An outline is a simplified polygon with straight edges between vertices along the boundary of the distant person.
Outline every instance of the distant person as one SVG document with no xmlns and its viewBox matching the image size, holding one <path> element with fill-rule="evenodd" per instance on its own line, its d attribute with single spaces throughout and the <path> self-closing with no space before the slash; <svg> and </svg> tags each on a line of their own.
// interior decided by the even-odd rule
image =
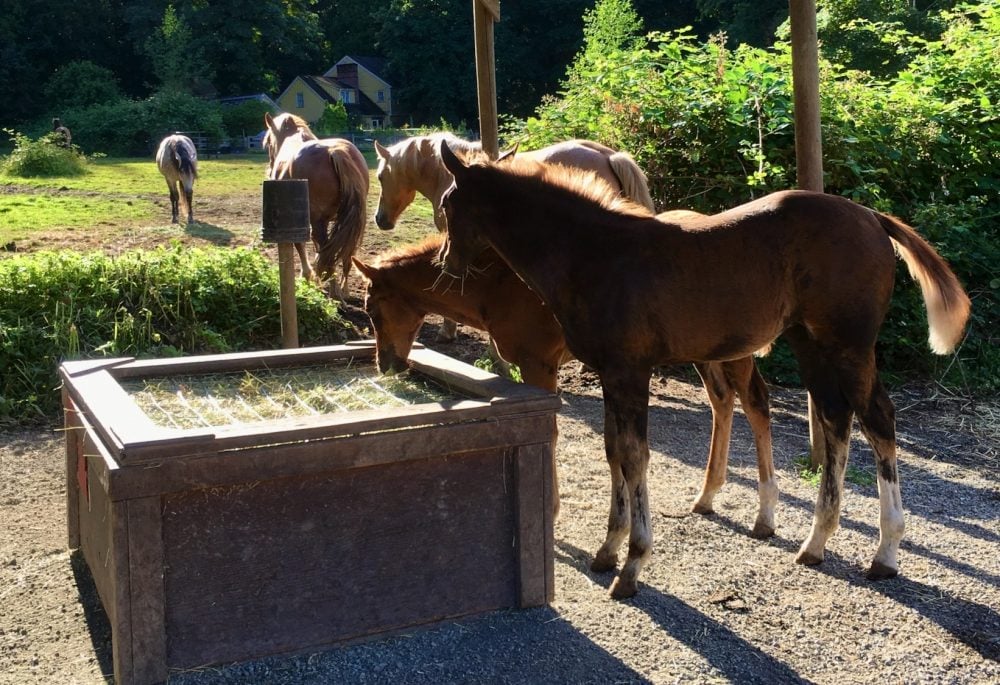
<svg viewBox="0 0 1000 685">
<path fill-rule="evenodd" d="M 70 130 L 62 124 L 60 118 L 53 118 L 52 122 L 53 132 L 57 134 L 56 144 L 61 147 L 70 148 L 72 140 L 72 136 Z"/>
</svg>

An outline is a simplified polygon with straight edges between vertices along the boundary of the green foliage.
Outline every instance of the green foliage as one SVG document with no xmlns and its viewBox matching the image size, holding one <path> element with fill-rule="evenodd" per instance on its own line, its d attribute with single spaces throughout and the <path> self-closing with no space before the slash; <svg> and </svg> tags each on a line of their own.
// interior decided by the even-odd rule
<svg viewBox="0 0 1000 685">
<path fill-rule="evenodd" d="M 826 190 L 900 217 L 917 228 L 949 261 L 973 299 L 973 312 L 966 340 L 956 355 L 939 359 L 929 353 L 924 306 L 918 289 L 901 267 L 896 292 L 879 342 L 880 365 L 897 378 L 936 378 L 952 386 L 984 392 L 1000 389 L 1000 349 L 996 344 L 1000 318 L 1000 279 L 996 277 L 1000 251 L 996 220 L 1000 210 L 1000 62 L 1000 0 L 986 0 L 935 16 L 943 28 L 939 41 L 896 32 L 887 38 L 900 45 L 921 45 L 905 68 L 886 80 L 822 60 L 820 84 Z M 700 43 L 690 31 L 649 34 L 647 46 L 603 53 L 570 69 L 558 98 L 547 100 L 530 119 L 506 123 L 507 139 L 528 150 L 571 137 L 591 138 L 632 153 L 649 177 L 652 194 L 659 207 L 716 212 L 769 192 L 795 186 L 795 163 L 789 47 L 781 43 L 767 49 L 742 46 L 730 50 L 720 38 Z M 792 380 L 795 366 L 786 349 L 778 348 L 761 366 L 775 377 Z"/>
<path fill-rule="evenodd" d="M 814 487 L 819 488 L 822 477 L 823 465 L 813 468 L 810 457 L 807 453 L 795 458 L 793 464 L 800 478 Z M 870 486 L 876 484 L 876 476 L 871 472 L 848 465 L 845 471 L 845 481 L 860 486 Z"/>
<path fill-rule="evenodd" d="M 232 136 L 253 135 L 264 129 L 264 113 L 274 114 L 271 107 L 263 102 L 255 100 L 248 100 L 235 105 L 226 105 L 221 107 L 222 123 L 228 135 Z"/>
<path fill-rule="evenodd" d="M 50 108 L 57 110 L 64 108 L 77 108 L 117 100 L 123 97 L 113 71 L 85 60 L 77 60 L 61 66 L 45 84 L 44 92 Z"/>
<path fill-rule="evenodd" d="M 25 177 L 77 176 L 87 172 L 87 160 L 75 146 L 63 147 L 57 144 L 63 139 L 55 133 L 48 133 L 35 140 L 19 132 L 9 129 L 4 129 L 13 143 L 14 147 L 10 155 L 0 161 L 0 172 L 10 176 Z"/>
<path fill-rule="evenodd" d="M 164 135 L 176 131 L 200 131 L 211 138 L 224 135 L 222 108 L 215 102 L 207 101 L 179 91 L 162 91 L 145 100 L 137 101 L 124 99 L 64 112 L 63 121 L 73 130 L 74 140 L 85 150 L 102 152 L 111 156 L 150 155 Z"/>
<path fill-rule="evenodd" d="M 50 417 L 59 407 L 57 368 L 62 359 L 110 356 L 162 356 L 275 348 L 281 345 L 277 268 L 261 254 L 247 248 L 193 249 L 178 245 L 146 252 L 129 252 L 113 258 L 96 253 L 42 252 L 0 260 L 0 369 L 0 423 Z M 342 341 L 346 330 L 331 301 L 318 289 L 299 280 L 296 292 L 300 337 L 310 345 Z"/>
<path fill-rule="evenodd" d="M 193 93 L 205 91 L 214 75 L 205 58 L 203 49 L 195 40 L 191 29 L 184 17 L 178 14 L 173 4 L 168 4 L 164 11 L 161 24 L 147 39 L 144 44 L 144 51 L 150 59 L 161 90 Z"/>
<path fill-rule="evenodd" d="M 328 136 L 334 133 L 341 132 L 348 130 L 348 114 L 344 104 L 339 101 L 335 103 L 327 103 L 322 114 L 316 123 L 315 128 L 317 135 L 324 136 Z"/>
</svg>

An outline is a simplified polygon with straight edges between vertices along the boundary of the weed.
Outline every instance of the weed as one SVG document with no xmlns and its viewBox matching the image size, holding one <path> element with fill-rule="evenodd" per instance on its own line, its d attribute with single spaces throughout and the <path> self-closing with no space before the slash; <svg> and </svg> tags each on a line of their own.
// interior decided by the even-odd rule
<svg viewBox="0 0 1000 685">
<path fill-rule="evenodd" d="M 821 482 L 823 466 L 813 467 L 811 463 L 810 455 L 805 454 L 795 458 L 793 462 L 799 477 L 814 487 L 818 488 Z M 876 483 L 875 476 L 867 470 L 861 469 L 848 465 L 845 474 L 846 481 L 859 486 L 870 486 Z"/>
</svg>

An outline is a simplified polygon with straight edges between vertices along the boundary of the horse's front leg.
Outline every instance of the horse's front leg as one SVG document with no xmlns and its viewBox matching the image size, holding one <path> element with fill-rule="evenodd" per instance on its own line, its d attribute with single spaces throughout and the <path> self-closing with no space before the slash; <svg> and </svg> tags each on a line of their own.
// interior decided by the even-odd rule
<svg viewBox="0 0 1000 685">
<path fill-rule="evenodd" d="M 634 596 L 638 589 L 638 579 L 642 569 L 651 554 L 652 540 L 647 481 L 649 454 L 647 434 L 649 371 L 638 374 L 631 370 L 626 374 L 602 374 L 602 384 L 605 402 L 605 444 L 608 461 L 612 468 L 612 504 L 607 538 L 594 560 L 594 567 L 616 559 L 617 549 L 624 537 L 623 521 L 627 518 L 629 529 L 628 556 L 622 569 L 610 588 L 611 596 L 618 599 Z"/>
</svg>

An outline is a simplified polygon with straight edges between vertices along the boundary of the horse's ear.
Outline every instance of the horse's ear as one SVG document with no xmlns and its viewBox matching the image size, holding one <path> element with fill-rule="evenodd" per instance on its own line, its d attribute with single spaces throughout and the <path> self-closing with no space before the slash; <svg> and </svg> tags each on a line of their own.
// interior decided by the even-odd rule
<svg viewBox="0 0 1000 685">
<path fill-rule="evenodd" d="M 367 281 L 372 281 L 378 276 L 378 270 L 374 267 L 368 265 L 355 257 L 352 256 L 352 261 L 354 265 Z"/>
<path fill-rule="evenodd" d="M 457 176 L 468 168 L 454 153 L 446 142 L 442 140 L 440 150 L 441 158 L 444 163 L 446 168 L 453 176 Z"/>
<path fill-rule="evenodd" d="M 519 143 L 516 143 L 511 149 L 504 152 L 500 154 L 496 161 L 500 162 L 504 160 L 513 158 L 516 153 L 518 149 Z"/>
<path fill-rule="evenodd" d="M 273 131 L 275 128 L 275 124 L 272 116 L 270 112 L 264 112 L 264 120 L 265 124 L 268 129 Z"/>
<path fill-rule="evenodd" d="M 386 148 L 376 139 L 374 142 L 375 149 L 378 157 L 382 159 L 387 159 L 391 156 L 387 148 Z"/>
</svg>

